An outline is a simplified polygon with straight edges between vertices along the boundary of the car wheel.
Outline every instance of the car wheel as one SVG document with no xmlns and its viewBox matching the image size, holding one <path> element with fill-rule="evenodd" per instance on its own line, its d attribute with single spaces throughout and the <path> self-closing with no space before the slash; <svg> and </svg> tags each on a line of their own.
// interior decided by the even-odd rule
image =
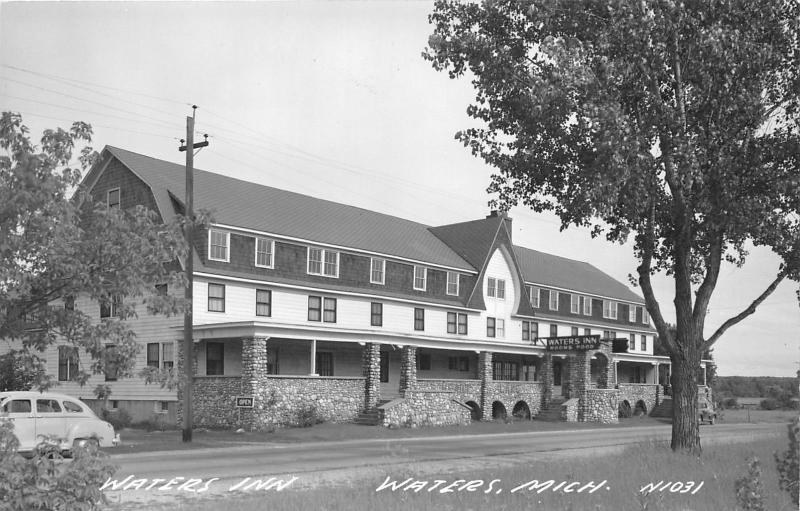
<svg viewBox="0 0 800 511">
<path fill-rule="evenodd" d="M 80 439 L 75 439 L 73 443 L 73 453 L 75 452 L 75 448 L 82 447 L 90 451 L 95 452 L 99 449 L 99 441 L 95 438 L 84 438 Z"/>
</svg>

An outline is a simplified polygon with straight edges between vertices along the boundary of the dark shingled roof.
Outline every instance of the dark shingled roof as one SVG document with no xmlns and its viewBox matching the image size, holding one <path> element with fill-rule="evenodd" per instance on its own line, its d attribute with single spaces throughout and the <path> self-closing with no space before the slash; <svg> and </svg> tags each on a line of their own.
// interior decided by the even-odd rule
<svg viewBox="0 0 800 511">
<path fill-rule="evenodd" d="M 630 290 L 627 286 L 588 263 L 569 259 L 514 245 L 514 250 L 517 256 L 525 280 L 546 286 L 550 286 L 637 303 L 644 304 L 644 299 Z"/>
<path fill-rule="evenodd" d="M 476 272 L 482 268 L 502 218 L 495 217 L 445 226 L 433 227 L 372 211 L 241 180 L 201 170 L 195 170 L 195 208 L 211 210 L 217 223 L 377 253 Z M 588 263 L 568 259 L 521 247 L 513 246 L 524 279 L 530 282 L 642 304 L 644 300 L 623 284 Z M 184 198 L 185 172 L 184 166 L 107 145 L 105 151 L 118 159 L 151 187 L 162 216 L 167 217 L 175 210 L 168 194 Z"/>
<path fill-rule="evenodd" d="M 240 227 L 322 243 L 381 253 L 433 264 L 447 266 L 474 272 L 474 268 L 428 230 L 426 225 L 364 209 L 253 183 L 201 170 L 195 170 L 194 183 L 194 208 L 211 210 L 217 223 Z M 152 189 L 163 215 L 172 211 L 168 191 L 180 198 L 185 196 L 185 167 L 180 165 L 109 146 L 107 150 L 146 182 Z"/>
</svg>

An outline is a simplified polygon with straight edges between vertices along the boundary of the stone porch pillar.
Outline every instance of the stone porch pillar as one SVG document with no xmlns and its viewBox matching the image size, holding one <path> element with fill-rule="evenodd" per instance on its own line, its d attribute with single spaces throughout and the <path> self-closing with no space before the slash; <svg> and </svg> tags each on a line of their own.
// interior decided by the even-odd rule
<svg viewBox="0 0 800 511">
<path fill-rule="evenodd" d="M 268 387 L 268 339 L 264 337 L 244 337 L 242 341 L 242 387 L 241 391 L 243 396 L 253 396 L 253 408 L 240 408 L 240 417 L 241 427 L 247 430 L 253 430 L 258 428 L 258 410 L 263 409 L 262 393 Z"/>
<path fill-rule="evenodd" d="M 590 367 L 591 363 L 591 356 L 590 351 L 578 351 L 574 356 L 570 357 L 570 379 L 572 383 L 570 390 L 570 397 L 575 397 L 579 396 L 590 387 L 591 379 Z"/>
<path fill-rule="evenodd" d="M 553 356 L 549 353 L 545 353 L 543 358 L 542 375 L 542 381 L 544 384 L 544 390 L 542 400 L 542 409 L 548 409 L 552 400 L 553 384 Z"/>
<path fill-rule="evenodd" d="M 482 416 L 481 420 L 492 420 L 492 412 L 491 407 L 492 403 L 491 386 L 491 382 L 493 379 L 493 368 L 492 364 L 493 356 L 493 352 L 479 352 L 478 363 L 478 375 L 481 382 L 481 389 L 480 404 Z"/>
<path fill-rule="evenodd" d="M 366 343 L 362 349 L 362 373 L 365 378 L 365 410 L 370 410 L 376 407 L 381 398 L 380 393 L 380 344 L 374 343 Z"/>
<path fill-rule="evenodd" d="M 182 338 L 175 341 L 177 349 L 177 371 L 176 376 L 179 380 L 177 390 L 177 401 L 176 421 L 179 426 L 183 426 L 183 382 L 185 367 L 185 361 L 183 345 L 183 340 Z M 195 342 L 193 344 L 193 352 L 191 357 L 192 361 L 192 375 L 197 375 L 197 354 L 199 343 Z M 192 399 L 194 403 L 196 398 L 196 394 L 193 394 Z"/>
<path fill-rule="evenodd" d="M 403 346 L 401 353 L 400 376 L 400 385 L 399 390 L 402 398 L 410 397 L 417 386 L 416 352 L 417 348 L 414 346 Z"/>
</svg>

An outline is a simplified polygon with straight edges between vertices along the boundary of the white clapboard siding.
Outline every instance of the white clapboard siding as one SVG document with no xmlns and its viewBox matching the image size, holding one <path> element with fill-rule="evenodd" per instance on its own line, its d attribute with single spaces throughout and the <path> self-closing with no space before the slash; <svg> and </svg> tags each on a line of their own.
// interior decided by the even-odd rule
<svg viewBox="0 0 800 511">
<path fill-rule="evenodd" d="M 74 382 L 60 382 L 53 391 L 84 398 L 94 398 L 94 390 L 97 385 L 108 385 L 112 391 L 110 400 L 176 400 L 176 392 L 163 389 L 157 384 L 146 385 L 142 379 L 138 377 L 120 379 L 114 382 L 106 382 L 103 374 L 93 375 L 85 385 L 81 386 Z M 137 341 L 142 347 L 136 358 L 134 374 L 146 366 L 146 343 L 179 342 L 179 336 L 174 327 L 182 324 L 182 316 L 168 318 L 164 316 L 148 314 L 144 305 L 138 302 L 136 308 L 139 318 L 129 320 Z M 75 299 L 75 306 L 99 321 L 99 305 L 85 297 L 80 297 Z M 45 353 L 47 372 L 57 378 L 58 374 L 58 347 L 54 344 Z M 89 354 L 80 353 L 80 361 L 86 368 L 90 362 Z M 173 349 L 175 365 L 177 367 L 177 343 Z"/>
</svg>

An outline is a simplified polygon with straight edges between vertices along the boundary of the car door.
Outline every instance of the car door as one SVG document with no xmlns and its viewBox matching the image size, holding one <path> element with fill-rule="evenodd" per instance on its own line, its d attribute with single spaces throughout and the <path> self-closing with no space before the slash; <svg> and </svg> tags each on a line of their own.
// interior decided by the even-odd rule
<svg viewBox="0 0 800 511">
<path fill-rule="evenodd" d="M 65 419 L 61 406 L 56 399 L 48 398 L 38 398 L 36 401 L 36 433 L 37 441 L 41 441 L 46 437 L 58 439 L 61 443 L 66 436 Z"/>
<path fill-rule="evenodd" d="M 10 399 L 3 403 L 2 409 L 3 415 L 11 421 L 14 427 L 13 431 L 19 442 L 19 450 L 24 451 L 32 450 L 36 443 L 35 414 L 33 413 L 30 399 L 21 398 L 19 399 Z"/>
</svg>

